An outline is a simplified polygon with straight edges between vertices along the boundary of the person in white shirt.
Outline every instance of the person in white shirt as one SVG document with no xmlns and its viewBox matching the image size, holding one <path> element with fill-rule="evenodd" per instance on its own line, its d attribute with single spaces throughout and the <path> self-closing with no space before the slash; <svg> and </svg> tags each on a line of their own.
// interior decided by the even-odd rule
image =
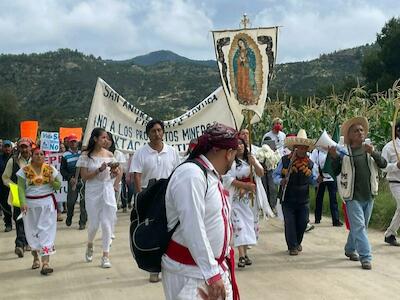
<svg viewBox="0 0 400 300">
<path fill-rule="evenodd" d="M 400 162 L 394 147 L 394 142 L 396 145 L 396 149 L 399 154 L 400 152 L 400 122 L 397 122 L 395 129 L 396 137 L 395 142 L 391 141 L 387 143 L 384 147 L 382 151 L 382 155 L 388 163 L 386 168 L 383 171 L 387 173 L 386 177 L 389 182 L 389 186 L 392 194 L 396 201 L 396 210 L 391 222 L 385 233 L 384 241 L 389 244 L 393 246 L 400 246 L 400 243 L 396 241 L 397 232 L 400 226 Z"/>
<path fill-rule="evenodd" d="M 128 172 L 133 173 L 133 179 L 136 192 L 139 193 L 149 185 L 153 181 L 169 177 L 172 172 L 180 163 L 180 159 L 178 151 L 173 147 L 168 145 L 163 142 L 164 130 L 164 125 L 162 121 L 158 120 L 150 120 L 146 126 L 146 133 L 150 140 L 150 142 L 139 148 L 134 155 Z M 150 282 L 158 282 L 159 280 L 158 273 L 150 273 Z"/>
<path fill-rule="evenodd" d="M 311 154 L 310 159 L 317 165 L 319 174 L 318 179 L 318 185 L 316 195 L 316 201 L 314 215 L 315 213 L 315 223 L 319 224 L 321 220 L 322 212 L 323 200 L 326 188 L 328 189 L 330 204 L 330 208 L 332 220 L 332 225 L 338 227 L 342 226 L 343 224 L 339 219 L 339 214 L 337 201 L 336 197 L 337 189 L 337 185 L 335 180 L 329 173 L 323 172 L 328 152 L 318 149 L 314 149 Z"/>
<path fill-rule="evenodd" d="M 274 118 L 272 121 L 272 129 L 263 136 L 261 145 L 262 144 L 264 144 L 264 139 L 265 141 L 266 137 L 270 137 L 272 139 L 271 140 L 275 141 L 276 147 L 276 148 L 282 156 L 286 155 L 288 153 L 284 153 L 284 149 L 285 149 L 284 145 L 284 141 L 286 137 L 286 134 L 282 131 L 283 129 L 283 123 L 282 119 L 278 118 Z"/>
<path fill-rule="evenodd" d="M 166 300 L 217 299 L 239 299 L 234 273 L 233 249 L 229 248 L 232 232 L 232 228 L 229 220 L 231 208 L 227 194 L 222 185 L 221 178 L 231 167 L 236 155 L 238 144 L 237 131 L 221 124 L 216 123 L 205 131 L 203 135 L 198 138 L 198 143 L 190 155 L 190 159 L 196 159 L 206 168 L 207 177 L 200 167 L 193 163 L 184 163 L 176 169 L 170 179 L 165 195 L 166 211 L 169 231 L 171 230 L 180 222 L 173 234 L 166 252 L 162 258 L 162 278 L 165 296 Z"/>
<path fill-rule="evenodd" d="M 114 187 L 115 178 L 120 175 L 120 169 L 116 166 L 116 161 L 112 153 L 105 148 L 107 144 L 108 134 L 103 128 L 94 128 L 92 132 L 86 149 L 79 158 L 76 165 L 80 170 L 80 174 L 85 183 L 85 201 L 89 224 L 88 229 L 88 238 L 85 258 L 88 263 L 92 262 L 94 250 L 93 244 L 97 231 L 101 226 L 102 236 L 102 242 L 103 254 L 101 260 L 101 268 L 111 268 L 111 263 L 109 257 L 111 239 L 117 207 L 116 203 Z"/>
</svg>

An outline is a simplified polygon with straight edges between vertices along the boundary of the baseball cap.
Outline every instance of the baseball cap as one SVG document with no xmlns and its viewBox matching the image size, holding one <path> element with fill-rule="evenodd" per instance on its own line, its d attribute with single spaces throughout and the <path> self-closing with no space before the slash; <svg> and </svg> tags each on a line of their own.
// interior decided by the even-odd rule
<svg viewBox="0 0 400 300">
<path fill-rule="evenodd" d="M 32 140 L 28 138 L 21 138 L 18 142 L 18 146 L 25 145 L 29 147 L 30 146 L 32 146 Z"/>
<path fill-rule="evenodd" d="M 4 140 L 3 142 L 3 146 L 8 146 L 12 147 L 12 142 L 9 140 Z"/>
<path fill-rule="evenodd" d="M 75 141 L 79 141 L 79 140 L 76 134 L 70 134 L 67 138 L 68 142 Z"/>
</svg>

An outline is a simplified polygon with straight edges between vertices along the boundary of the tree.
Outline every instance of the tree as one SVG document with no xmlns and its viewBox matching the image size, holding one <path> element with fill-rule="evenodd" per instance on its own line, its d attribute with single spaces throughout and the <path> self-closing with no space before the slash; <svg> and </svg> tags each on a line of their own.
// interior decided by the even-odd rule
<svg viewBox="0 0 400 300">
<path fill-rule="evenodd" d="M 18 103 L 17 98 L 14 94 L 8 91 L 0 91 L 0 137 L 11 139 L 19 136 L 19 125 L 21 114 Z"/>
<path fill-rule="evenodd" d="M 377 89 L 381 91 L 390 88 L 395 80 L 397 80 L 400 76 L 400 18 L 391 18 L 385 25 L 377 36 L 376 42 L 378 46 L 377 48 L 370 51 L 365 55 L 362 66 L 362 72 L 366 79 L 369 88 L 373 90 Z"/>
</svg>

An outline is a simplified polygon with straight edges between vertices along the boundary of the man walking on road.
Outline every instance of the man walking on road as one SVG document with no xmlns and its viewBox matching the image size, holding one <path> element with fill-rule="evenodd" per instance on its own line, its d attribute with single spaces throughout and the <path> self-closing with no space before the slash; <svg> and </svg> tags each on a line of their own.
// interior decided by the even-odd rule
<svg viewBox="0 0 400 300">
<path fill-rule="evenodd" d="M 129 169 L 129 173 L 133 173 L 133 178 L 136 192 L 139 193 L 149 185 L 153 181 L 169 177 L 175 167 L 179 165 L 180 161 L 179 155 L 176 149 L 168 145 L 163 142 L 164 132 L 164 125 L 162 121 L 158 120 L 151 120 L 146 126 L 146 133 L 150 140 L 150 142 L 141 147 L 135 152 Z M 151 273 L 149 281 L 152 282 L 158 282 L 159 280 L 158 273 Z"/>
<path fill-rule="evenodd" d="M 64 180 L 68 182 L 67 201 L 67 212 L 66 225 L 71 227 L 75 204 L 77 200 L 79 191 L 82 189 L 83 183 L 76 171 L 76 164 L 82 152 L 78 148 L 78 139 L 75 134 L 71 134 L 67 139 L 69 147 L 69 150 L 63 153 L 61 161 L 60 171 L 62 175 Z M 79 229 L 81 230 L 85 229 L 87 219 L 87 215 L 85 207 L 85 201 L 84 196 L 80 198 L 79 206 L 80 204 L 80 210 Z"/>
<path fill-rule="evenodd" d="M 168 229 L 171 230 L 179 223 L 173 235 L 166 252 L 162 258 L 162 277 L 165 296 L 167 300 L 212 299 L 239 299 L 234 273 L 233 251 L 229 247 L 231 239 L 232 229 L 230 223 L 230 206 L 228 198 L 222 185 L 221 178 L 230 168 L 235 158 L 238 141 L 236 130 L 220 124 L 214 124 L 199 137 L 197 145 L 194 149 L 189 158 L 196 159 L 205 167 L 207 172 L 207 177 L 201 168 L 193 163 L 185 163 L 178 167 L 171 177 L 167 189 L 165 198 Z"/>
<path fill-rule="evenodd" d="M 333 171 L 335 176 L 340 175 L 338 182 L 338 188 L 341 198 L 345 200 L 347 214 L 350 225 L 350 229 L 345 249 L 345 255 L 352 261 L 361 261 L 362 269 L 370 270 L 372 268 L 371 261 L 372 260 L 371 247 L 368 239 L 367 230 L 373 207 L 374 198 L 378 192 L 378 168 L 385 168 L 387 164 L 386 160 L 375 150 L 373 146 L 365 142 L 369 125 L 367 119 L 363 117 L 355 117 L 343 123 L 341 129 L 341 133 L 344 137 L 344 141 L 347 148 L 347 155 L 338 156 L 336 147 L 329 147 L 329 153 L 333 159 L 332 162 Z"/>
<path fill-rule="evenodd" d="M 5 225 L 5 232 L 9 232 L 12 231 L 12 208 L 8 203 L 9 189 L 1 180 L 0 185 L 0 207 L 3 214 L 3 218 Z M 12 154 L 12 142 L 6 139 L 3 143 L 2 152 L 0 149 L 0 175 L 2 175 L 5 169 L 7 162 Z"/>
<path fill-rule="evenodd" d="M 30 163 L 31 155 L 31 151 L 32 143 L 30 139 L 25 138 L 21 138 L 18 143 L 18 152 L 8 160 L 4 171 L 2 177 L 3 184 L 9 188 L 11 183 L 17 184 L 17 177 L 16 173 L 20 170 L 19 169 L 24 167 Z M 20 258 L 24 256 L 24 251 L 31 251 L 26 239 L 24 227 L 23 220 L 17 218 L 21 213 L 21 209 L 18 207 L 13 207 L 13 220 L 15 221 L 16 227 L 15 253 Z M 12 204 L 12 196 L 9 192 L 8 202 Z"/>
<path fill-rule="evenodd" d="M 389 244 L 393 246 L 400 246 L 400 243 L 396 240 L 397 232 L 400 226 L 400 162 L 398 159 L 397 152 L 400 152 L 400 122 L 398 122 L 395 127 L 396 138 L 394 142 L 392 141 L 388 142 L 384 147 L 382 151 L 382 155 L 386 160 L 388 162 L 387 166 L 384 170 L 387 174 L 386 178 L 389 182 L 389 186 L 392 194 L 396 202 L 396 210 L 391 222 L 385 233 L 384 241 Z M 396 151 L 394 147 L 396 147 L 397 153 Z"/>
</svg>

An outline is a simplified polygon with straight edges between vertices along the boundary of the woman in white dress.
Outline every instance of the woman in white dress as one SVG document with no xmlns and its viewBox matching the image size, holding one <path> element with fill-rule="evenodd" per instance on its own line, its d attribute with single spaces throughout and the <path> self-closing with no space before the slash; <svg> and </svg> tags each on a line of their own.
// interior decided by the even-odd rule
<svg viewBox="0 0 400 300">
<path fill-rule="evenodd" d="M 62 179 L 58 171 L 52 166 L 44 163 L 44 152 L 37 148 L 33 150 L 31 163 L 21 169 L 17 172 L 19 197 L 21 205 L 21 209 L 25 231 L 27 241 L 32 250 L 33 260 L 32 269 L 40 268 L 40 263 L 39 256 L 41 257 L 42 267 L 40 273 L 43 275 L 51 274 L 53 270 L 49 265 L 49 256 L 55 253 L 55 248 L 54 244 L 56 235 L 57 215 L 57 205 L 54 192 L 60 188 Z"/>
<path fill-rule="evenodd" d="M 230 198 L 232 201 L 232 207 L 231 220 L 233 228 L 233 237 L 234 247 L 238 247 L 239 255 L 238 267 L 242 269 L 246 265 L 251 265 L 252 261 L 247 254 L 247 250 L 248 246 L 255 245 L 257 242 L 256 226 L 259 225 L 255 222 L 253 210 L 258 211 L 259 206 L 257 202 L 256 195 L 257 188 L 250 178 L 250 165 L 257 176 L 261 177 L 264 173 L 263 168 L 253 155 L 249 154 L 244 140 L 239 138 L 237 153 L 235 161 L 232 166 L 231 170 L 224 176 L 224 183 L 229 187 L 230 193 Z M 253 201 L 254 206 L 251 205 Z"/>
<path fill-rule="evenodd" d="M 112 230 L 115 219 L 115 214 L 117 209 L 114 188 L 114 179 L 119 173 L 119 169 L 115 163 L 115 159 L 112 153 L 106 149 L 108 134 L 103 128 L 96 128 L 92 131 L 87 150 L 82 153 L 77 163 L 77 167 L 80 167 L 81 177 L 86 181 L 85 192 L 86 209 L 88 216 L 88 240 L 86 252 L 86 262 L 92 262 L 93 258 L 93 242 L 100 225 L 102 233 L 102 243 L 103 253 L 101 261 L 101 267 L 106 268 L 111 268 L 111 263 L 109 257 Z"/>
</svg>

